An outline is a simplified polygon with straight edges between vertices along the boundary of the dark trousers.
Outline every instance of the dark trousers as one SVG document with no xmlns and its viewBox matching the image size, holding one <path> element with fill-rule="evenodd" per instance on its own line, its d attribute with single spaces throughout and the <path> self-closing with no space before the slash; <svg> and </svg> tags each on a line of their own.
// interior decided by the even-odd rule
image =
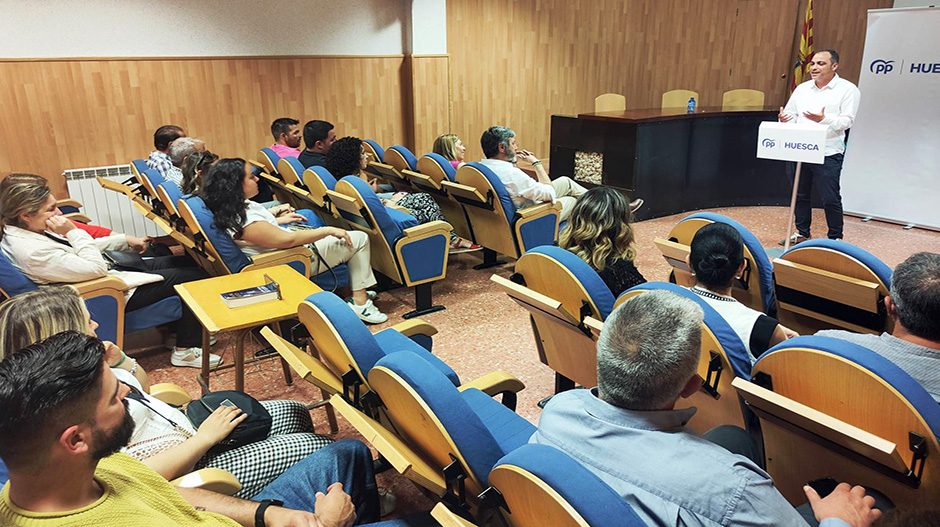
<svg viewBox="0 0 940 527">
<path fill-rule="evenodd" d="M 173 285 L 208 278 L 208 274 L 200 268 L 195 266 L 193 261 L 187 256 L 168 256 L 144 260 L 149 273 L 158 274 L 164 277 L 163 281 L 144 285 L 137 288 L 126 304 L 125 308 L 127 312 L 143 308 L 159 301 L 176 295 Z M 183 302 L 182 309 L 182 315 L 176 326 L 178 347 L 200 347 L 202 340 L 202 329 L 200 324 L 189 308 Z"/>
<path fill-rule="evenodd" d="M 823 203 L 828 227 L 827 237 L 831 239 L 841 239 L 843 235 L 843 210 L 840 191 L 840 176 L 844 157 L 842 153 L 826 156 L 823 165 L 804 163 L 802 166 L 795 208 L 795 221 L 798 232 L 803 236 L 810 237 L 812 216 L 811 199 L 811 192 L 814 181 Z"/>
</svg>

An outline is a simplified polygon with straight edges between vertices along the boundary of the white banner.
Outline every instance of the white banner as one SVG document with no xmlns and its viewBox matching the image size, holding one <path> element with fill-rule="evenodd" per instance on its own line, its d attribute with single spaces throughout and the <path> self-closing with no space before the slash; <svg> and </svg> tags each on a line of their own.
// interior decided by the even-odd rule
<svg viewBox="0 0 940 527">
<path fill-rule="evenodd" d="M 940 30 L 940 8 L 869 10 L 867 33 L 859 85 L 861 99 L 856 121 L 850 132 L 841 179 L 844 208 L 850 213 L 940 229 Z"/>
</svg>

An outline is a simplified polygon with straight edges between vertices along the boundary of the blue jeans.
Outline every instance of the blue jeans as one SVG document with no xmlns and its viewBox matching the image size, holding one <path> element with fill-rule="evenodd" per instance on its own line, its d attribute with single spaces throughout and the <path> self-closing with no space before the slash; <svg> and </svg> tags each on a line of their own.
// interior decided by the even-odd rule
<svg viewBox="0 0 940 527">
<path fill-rule="evenodd" d="M 803 236 L 810 237 L 812 216 L 811 199 L 811 193 L 814 180 L 823 204 L 828 227 L 828 239 L 841 239 L 843 235 L 843 210 L 840 192 L 840 176 L 844 157 L 842 153 L 826 156 L 823 165 L 804 163 L 802 166 L 795 208 L 795 221 L 798 232 Z"/>
</svg>

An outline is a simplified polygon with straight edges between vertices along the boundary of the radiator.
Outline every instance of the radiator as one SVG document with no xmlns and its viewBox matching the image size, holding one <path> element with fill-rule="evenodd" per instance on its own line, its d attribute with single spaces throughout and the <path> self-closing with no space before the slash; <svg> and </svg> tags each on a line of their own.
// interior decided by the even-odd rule
<svg viewBox="0 0 940 527">
<path fill-rule="evenodd" d="M 164 234 L 152 221 L 146 218 L 134 208 L 130 199 L 121 194 L 103 189 L 95 179 L 98 175 L 121 183 L 132 176 L 129 164 L 113 166 L 67 170 L 62 174 L 67 183 L 69 196 L 83 204 L 81 212 L 90 218 L 93 224 L 109 228 L 115 231 L 136 236 L 160 236 Z"/>
</svg>

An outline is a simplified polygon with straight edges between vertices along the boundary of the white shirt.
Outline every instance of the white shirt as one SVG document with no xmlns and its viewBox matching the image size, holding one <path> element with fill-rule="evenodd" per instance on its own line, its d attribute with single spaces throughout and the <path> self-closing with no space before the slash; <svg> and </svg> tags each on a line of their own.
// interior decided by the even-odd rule
<svg viewBox="0 0 940 527">
<path fill-rule="evenodd" d="M 550 185 L 537 182 L 509 162 L 495 159 L 485 159 L 479 162 L 494 172 L 504 185 L 514 204 L 518 208 L 526 208 L 542 202 L 552 202 L 556 199 L 554 188 Z"/>
<path fill-rule="evenodd" d="M 762 313 L 742 304 L 732 297 L 720 295 L 703 288 L 695 286 L 688 288 L 713 308 L 729 325 L 739 337 L 750 352 L 750 346 L 751 334 L 755 324 Z M 748 353 L 752 364 L 757 361 L 753 353 Z"/>
<path fill-rule="evenodd" d="M 860 92 L 854 84 L 841 78 L 836 73 L 827 85 L 821 88 L 816 87 L 815 81 L 811 79 L 797 86 L 784 109 L 784 113 L 793 118 L 795 123 L 812 123 L 813 121 L 805 117 L 802 113 L 807 111 L 818 114 L 820 110 L 824 110 L 824 118 L 818 123 L 828 126 L 826 141 L 824 152 L 826 156 L 843 153 L 845 149 L 845 131 L 852 126 L 859 106 Z"/>
<path fill-rule="evenodd" d="M 253 223 L 258 222 L 266 222 L 277 227 L 280 227 L 274 215 L 270 212 L 261 204 L 250 200 L 246 200 L 247 207 L 246 210 L 246 220 L 243 226 L 243 229 Z M 234 232 L 228 232 L 233 238 L 236 245 L 249 257 L 274 250 L 274 249 L 251 243 L 234 237 Z"/>
</svg>

